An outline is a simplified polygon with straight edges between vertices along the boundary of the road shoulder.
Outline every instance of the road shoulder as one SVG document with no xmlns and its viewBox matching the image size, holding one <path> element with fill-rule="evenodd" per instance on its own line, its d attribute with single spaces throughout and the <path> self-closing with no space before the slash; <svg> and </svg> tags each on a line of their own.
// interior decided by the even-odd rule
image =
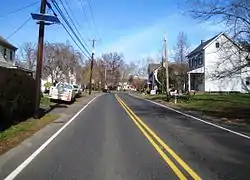
<svg viewBox="0 0 250 180">
<path fill-rule="evenodd" d="M 229 122 L 224 120 L 224 118 L 218 118 L 206 115 L 203 114 L 203 113 L 196 111 L 186 110 L 176 106 L 173 104 L 172 103 L 170 104 L 166 102 L 159 100 L 157 100 L 147 99 L 147 97 L 143 95 L 139 95 L 135 93 L 129 93 L 129 95 L 134 97 L 137 98 L 145 100 L 149 102 L 158 104 L 166 107 L 171 110 L 172 108 L 174 111 L 178 111 L 184 114 L 186 114 L 192 116 L 196 118 L 201 119 L 207 122 L 212 123 L 216 125 L 221 126 L 230 130 L 245 134 L 245 135 L 250 136 L 250 125 L 241 124 L 237 123 L 229 123 Z"/>
</svg>

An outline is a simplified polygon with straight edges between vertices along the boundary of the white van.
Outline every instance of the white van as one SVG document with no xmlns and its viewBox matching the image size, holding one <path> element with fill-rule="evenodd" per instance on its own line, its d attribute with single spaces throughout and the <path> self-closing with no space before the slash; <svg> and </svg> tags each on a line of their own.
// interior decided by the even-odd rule
<svg viewBox="0 0 250 180">
<path fill-rule="evenodd" d="M 49 98 L 52 99 L 56 100 L 60 100 L 70 102 L 74 101 L 76 97 L 76 91 L 74 91 L 74 86 L 72 84 L 64 83 L 58 83 L 54 88 L 54 86 L 50 88 Z"/>
</svg>

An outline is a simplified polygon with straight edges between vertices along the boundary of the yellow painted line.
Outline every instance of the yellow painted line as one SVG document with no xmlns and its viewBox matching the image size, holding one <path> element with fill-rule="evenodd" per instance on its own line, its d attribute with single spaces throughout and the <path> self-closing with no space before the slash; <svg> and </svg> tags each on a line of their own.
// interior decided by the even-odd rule
<svg viewBox="0 0 250 180">
<path fill-rule="evenodd" d="M 187 179 L 184 175 L 179 169 L 171 160 L 161 149 L 157 144 L 150 136 L 142 127 L 136 120 L 132 115 L 127 109 L 121 101 L 119 97 L 116 96 L 117 99 L 121 106 L 122 106 L 129 116 L 137 126 L 142 132 L 149 141 L 161 156 L 164 160 L 171 168 L 174 172 L 179 178 L 181 180 L 187 180 Z"/>
<path fill-rule="evenodd" d="M 200 180 L 202 179 L 198 174 L 193 171 L 191 167 L 182 160 L 169 146 L 157 135 L 134 113 L 121 99 L 117 96 L 130 113 L 131 113 L 140 124 L 154 137 L 165 150 L 179 163 L 191 176 L 193 178 L 196 180 Z"/>
</svg>

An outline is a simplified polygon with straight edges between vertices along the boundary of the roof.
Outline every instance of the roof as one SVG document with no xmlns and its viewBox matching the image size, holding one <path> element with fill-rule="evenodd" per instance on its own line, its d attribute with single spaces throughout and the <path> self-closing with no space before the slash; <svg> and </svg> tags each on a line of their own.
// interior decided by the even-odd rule
<svg viewBox="0 0 250 180">
<path fill-rule="evenodd" d="M 10 69 L 16 69 L 21 70 L 28 73 L 33 73 L 33 71 L 26 68 L 20 67 L 22 66 L 13 65 L 12 63 L 5 61 L 0 61 L 0 67 L 2 67 Z"/>
<path fill-rule="evenodd" d="M 218 34 L 215 36 L 206 41 L 203 42 L 196 48 L 187 55 L 187 57 L 189 57 L 201 51 L 202 50 L 209 44 L 221 35 L 224 33 L 219 33 L 221 34 Z"/>
<path fill-rule="evenodd" d="M 148 65 L 148 69 L 149 75 L 151 73 L 160 66 L 162 65 L 160 64 L 158 64 L 152 63 Z"/>
<path fill-rule="evenodd" d="M 0 45 L 7 47 L 14 50 L 15 50 L 19 49 L 17 48 L 5 39 L 4 38 L 0 36 Z"/>
</svg>

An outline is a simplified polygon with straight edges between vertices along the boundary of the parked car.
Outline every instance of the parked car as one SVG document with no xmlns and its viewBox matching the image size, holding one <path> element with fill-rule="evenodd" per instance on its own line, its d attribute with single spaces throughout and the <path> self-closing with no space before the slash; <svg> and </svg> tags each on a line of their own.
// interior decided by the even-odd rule
<svg viewBox="0 0 250 180">
<path fill-rule="evenodd" d="M 80 96 L 82 94 L 82 90 L 80 85 L 75 84 L 74 86 L 73 84 L 74 88 L 75 93 L 76 91 L 76 96 Z"/>
<path fill-rule="evenodd" d="M 50 89 L 49 97 L 50 99 L 59 100 L 70 102 L 73 102 L 75 100 L 76 96 L 76 91 L 74 91 L 74 86 L 72 84 L 64 83 L 59 83 L 55 86 L 52 86 Z"/>
</svg>

